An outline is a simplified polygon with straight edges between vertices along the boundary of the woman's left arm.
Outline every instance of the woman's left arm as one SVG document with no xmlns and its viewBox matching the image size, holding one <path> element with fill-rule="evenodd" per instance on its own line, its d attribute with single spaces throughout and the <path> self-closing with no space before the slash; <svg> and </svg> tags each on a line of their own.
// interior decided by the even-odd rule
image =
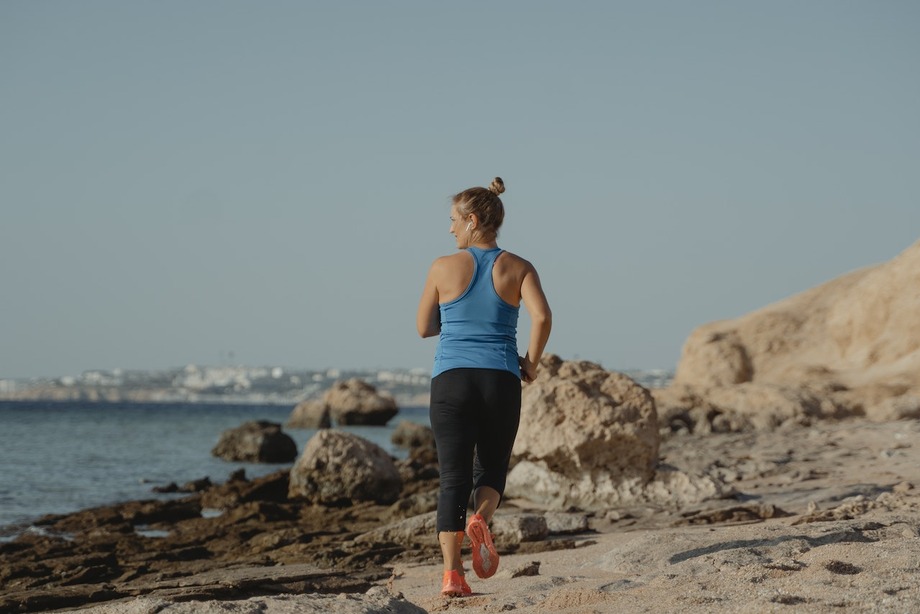
<svg viewBox="0 0 920 614">
<path fill-rule="evenodd" d="M 436 280 L 436 272 L 438 261 L 435 261 L 430 268 L 422 294 L 417 315 L 417 327 L 419 335 L 424 338 L 435 336 L 440 333 L 440 322 L 439 299 Z"/>
</svg>

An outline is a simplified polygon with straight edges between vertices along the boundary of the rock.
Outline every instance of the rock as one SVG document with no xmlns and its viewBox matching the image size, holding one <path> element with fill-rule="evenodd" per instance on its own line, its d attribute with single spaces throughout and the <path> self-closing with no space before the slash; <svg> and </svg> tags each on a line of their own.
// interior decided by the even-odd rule
<svg viewBox="0 0 920 614">
<path fill-rule="evenodd" d="M 732 385 L 751 381 L 753 370 L 750 358 L 745 347 L 736 331 L 731 329 L 719 329 L 715 331 L 702 327 L 693 332 L 685 344 L 682 357 L 675 375 L 675 383 L 690 382 L 699 386 L 710 387 Z"/>
<path fill-rule="evenodd" d="M 548 532 L 553 535 L 564 534 L 574 534 L 583 533 L 589 530 L 588 519 L 587 515 L 576 513 L 554 512 L 546 512 L 544 517 Z"/>
<path fill-rule="evenodd" d="M 399 412 L 395 400 L 389 394 L 377 392 L 376 388 L 366 382 L 357 378 L 347 380 L 334 383 L 323 396 L 323 400 L 330 409 L 332 417 L 338 425 L 384 425 Z"/>
<path fill-rule="evenodd" d="M 391 437 L 392 443 L 402 448 L 435 447 L 435 440 L 432 429 L 427 426 L 406 420 L 401 420 L 397 425 Z"/>
<path fill-rule="evenodd" d="M 285 426 L 291 428 L 314 429 L 323 429 L 331 427 L 331 415 L 329 407 L 324 400 L 314 399 L 301 402 L 295 406 Z"/>
<path fill-rule="evenodd" d="M 225 483 L 212 487 L 203 493 L 200 500 L 203 507 L 223 510 L 252 501 L 286 502 L 289 485 L 289 470 L 282 470 L 268 475 L 259 477 L 252 480 L 241 479 L 229 480 Z"/>
<path fill-rule="evenodd" d="M 751 382 L 791 388 L 811 387 L 820 384 L 857 393 L 864 388 L 886 387 L 896 396 L 911 388 L 920 388 L 920 267 L 920 245 L 920 240 L 889 262 L 853 272 L 733 320 L 713 322 L 693 331 L 684 346 L 673 385 L 694 387 L 708 398 L 710 390 Z M 879 408 L 878 416 L 885 415 L 889 408 Z"/>
<path fill-rule="evenodd" d="M 409 449 L 409 459 L 421 467 L 432 466 L 436 468 L 438 461 L 436 443 L 432 429 L 427 426 L 405 420 L 401 420 L 391 437 L 391 441 L 397 446 Z"/>
<path fill-rule="evenodd" d="M 171 598 L 153 597 L 141 597 L 130 600 L 74 610 L 75 614 L 136 614 L 156 612 L 163 614 L 224 614 L 228 612 L 274 614 L 327 614 L 331 612 L 343 614 L 368 614 L 378 612 L 385 612 L 393 614 L 425 614 L 425 610 L 398 596 L 390 595 L 384 587 L 371 587 L 366 593 L 312 594 L 286 594 L 262 595 L 245 599 L 201 599 L 202 594 L 207 594 L 209 586 L 200 587 L 194 585 L 176 590 Z M 285 586 L 294 584 L 290 577 L 297 578 L 310 575 L 285 573 L 285 565 L 275 569 L 274 577 L 268 577 L 261 581 L 267 586 Z M 236 583 L 252 582 L 251 577 L 245 576 Z M 228 586 L 233 586 L 232 580 L 226 580 Z"/>
<path fill-rule="evenodd" d="M 520 577 L 535 576 L 539 576 L 539 570 L 541 565 L 540 561 L 533 561 L 529 563 L 518 564 L 513 567 L 500 569 L 495 575 L 495 579 L 512 579 Z"/>
<path fill-rule="evenodd" d="M 866 415 L 869 419 L 877 422 L 892 421 L 904 419 L 915 419 L 920 418 L 920 394 L 916 395 L 904 395 L 886 399 L 879 402 L 871 406 L 866 409 Z"/>
<path fill-rule="evenodd" d="M 358 543 L 374 543 L 387 542 L 403 544 L 420 543 L 437 544 L 437 511 L 427 513 L 415 516 L 374 529 L 355 537 L 354 541 Z"/>
<path fill-rule="evenodd" d="M 389 510 L 392 516 L 400 518 L 405 518 L 424 514 L 432 511 L 436 511 L 437 507 L 439 491 L 436 489 L 428 491 L 421 492 L 401 498 L 390 506 Z"/>
<path fill-rule="evenodd" d="M 264 421 L 250 421 L 234 429 L 230 429 L 223 432 L 218 443 L 212 451 L 212 455 L 231 461 L 277 463 L 290 462 L 296 458 L 297 452 L 296 445 L 292 438 L 282 432 L 280 424 Z"/>
<path fill-rule="evenodd" d="M 603 509 L 626 498 L 632 498 L 653 478 L 660 440 L 654 400 L 647 390 L 623 374 L 607 371 L 594 363 L 565 361 L 554 355 L 546 355 L 541 363 L 541 375 L 536 382 L 525 387 L 522 400 L 524 415 L 513 450 L 513 460 L 517 463 L 509 474 L 506 495 L 531 500 L 555 509 L 566 509 L 572 506 L 582 509 Z"/>
<path fill-rule="evenodd" d="M 336 430 L 320 430 L 308 441 L 302 454 L 290 473 L 289 497 L 303 499 L 315 503 L 335 505 L 361 501 L 375 501 L 381 503 L 393 503 L 399 495 L 402 483 L 398 470 L 392 458 L 379 446 L 355 435 Z"/>
<path fill-rule="evenodd" d="M 205 491 L 213 485 L 208 476 L 188 482 L 179 488 L 177 489 L 182 492 L 193 493 Z"/>
<path fill-rule="evenodd" d="M 517 544 L 523 542 L 542 541 L 549 535 L 546 519 L 541 515 L 535 514 L 516 514 L 495 514 L 492 519 L 490 529 L 496 542 L 502 545 Z"/>
</svg>

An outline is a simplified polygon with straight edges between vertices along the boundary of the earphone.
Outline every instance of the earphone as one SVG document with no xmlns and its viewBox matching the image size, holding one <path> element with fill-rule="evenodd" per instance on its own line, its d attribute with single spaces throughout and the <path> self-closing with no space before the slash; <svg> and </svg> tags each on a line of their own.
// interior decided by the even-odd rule
<svg viewBox="0 0 920 614">
<path fill-rule="evenodd" d="M 470 222 L 467 227 L 466 230 L 466 231 L 470 231 L 471 230 L 472 222 Z"/>
</svg>

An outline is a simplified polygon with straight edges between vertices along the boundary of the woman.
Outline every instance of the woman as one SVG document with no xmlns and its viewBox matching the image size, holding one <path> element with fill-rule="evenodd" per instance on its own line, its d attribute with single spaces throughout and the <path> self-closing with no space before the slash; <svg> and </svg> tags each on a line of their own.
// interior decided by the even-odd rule
<svg viewBox="0 0 920 614">
<path fill-rule="evenodd" d="M 504 208 L 499 196 L 505 190 L 502 180 L 496 176 L 489 188 L 474 187 L 453 196 L 450 230 L 461 252 L 439 258 L 432 264 L 422 294 L 417 317 L 418 333 L 424 338 L 439 334 L 431 385 L 430 419 L 436 440 L 440 470 L 437 530 L 444 561 L 442 595 L 465 596 L 472 592 L 465 579 L 460 553 L 465 527 L 471 541 L 474 571 L 482 579 L 494 575 L 499 559 L 487 526 L 502 498 L 511 452 L 520 419 L 521 381 L 532 382 L 537 376 L 537 368 L 551 330 L 551 313 L 536 270 L 527 260 L 497 247 L 497 235 L 504 218 Z M 532 320 L 528 350 L 522 358 L 518 356 L 516 330 L 520 302 L 524 303 Z M 475 513 L 465 522 L 471 490 Z"/>
</svg>

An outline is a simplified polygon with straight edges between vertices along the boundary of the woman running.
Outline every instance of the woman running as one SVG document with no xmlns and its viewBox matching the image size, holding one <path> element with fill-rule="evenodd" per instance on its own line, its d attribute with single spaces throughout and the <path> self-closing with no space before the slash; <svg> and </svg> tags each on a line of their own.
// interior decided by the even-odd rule
<svg viewBox="0 0 920 614">
<path fill-rule="evenodd" d="M 437 530 L 444 561 L 442 595 L 463 596 L 473 594 L 465 579 L 460 555 L 465 529 L 470 538 L 474 570 L 481 579 L 493 576 L 499 561 L 488 526 L 503 495 L 512 448 L 520 421 L 521 381 L 532 382 L 551 330 L 551 311 L 532 263 L 497 246 L 497 235 L 505 215 L 500 195 L 505 191 L 503 181 L 496 176 L 489 188 L 473 187 L 452 197 L 450 233 L 455 236 L 458 253 L 436 259 L 428 272 L 417 315 L 418 332 L 423 338 L 439 335 L 431 383 L 430 420 L 435 437 L 440 468 Z M 532 321 L 527 353 L 519 358 L 516 337 L 519 307 L 523 301 Z M 467 508 L 472 490 L 474 511 L 466 523 Z"/>
</svg>

